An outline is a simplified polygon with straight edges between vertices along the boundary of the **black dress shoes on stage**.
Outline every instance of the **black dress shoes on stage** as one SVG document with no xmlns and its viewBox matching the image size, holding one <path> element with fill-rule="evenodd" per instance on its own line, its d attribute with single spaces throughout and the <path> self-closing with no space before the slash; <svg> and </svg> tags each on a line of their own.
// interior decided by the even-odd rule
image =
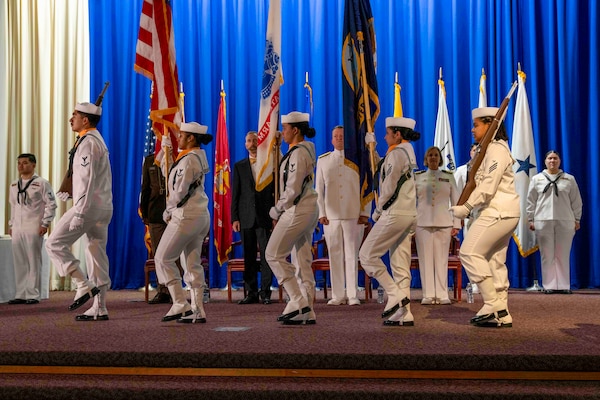
<svg viewBox="0 0 600 400">
<path fill-rule="evenodd" d="M 22 304 L 26 304 L 27 302 L 27 300 L 23 299 L 13 299 L 8 301 L 8 304 L 13 305 Z"/>
<path fill-rule="evenodd" d="M 170 295 L 167 293 L 162 292 L 158 292 L 152 299 L 148 301 L 148 304 L 168 304 L 172 303 Z"/>
<path fill-rule="evenodd" d="M 162 322 L 167 322 L 180 319 L 183 317 L 191 315 L 194 312 L 191 310 L 189 310 L 183 313 L 179 313 L 172 315 L 166 315 L 162 318 Z"/>
<path fill-rule="evenodd" d="M 80 307 L 84 304 L 94 296 L 96 296 L 100 291 L 97 287 L 93 287 L 90 291 L 87 292 L 83 295 L 75 300 L 69 307 L 69 311 L 72 311 Z"/>
<path fill-rule="evenodd" d="M 25 303 L 29 305 L 38 304 L 40 301 L 36 299 L 27 299 Z"/>
<path fill-rule="evenodd" d="M 105 321 L 109 320 L 109 319 L 108 315 L 104 315 L 92 316 L 83 314 L 81 315 L 77 315 L 75 318 L 76 321 Z"/>
<path fill-rule="evenodd" d="M 238 304 L 254 304 L 259 303 L 259 298 L 256 296 L 248 295 L 243 299 L 238 302 Z"/>
<path fill-rule="evenodd" d="M 486 314 L 480 315 L 476 315 L 475 317 L 471 318 L 470 322 L 472 325 L 481 326 L 483 324 L 492 320 L 502 318 L 508 315 L 508 312 L 505 310 L 500 310 L 500 311 L 493 313 Z"/>
</svg>

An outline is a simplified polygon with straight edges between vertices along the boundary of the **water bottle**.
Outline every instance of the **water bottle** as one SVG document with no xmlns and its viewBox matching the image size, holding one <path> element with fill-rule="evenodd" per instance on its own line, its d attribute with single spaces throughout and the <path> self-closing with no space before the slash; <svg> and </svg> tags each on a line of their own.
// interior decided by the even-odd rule
<svg viewBox="0 0 600 400">
<path fill-rule="evenodd" d="M 203 292 L 203 303 L 209 303 L 210 297 L 210 290 L 207 288 L 205 288 Z"/>
<path fill-rule="evenodd" d="M 474 303 L 473 288 L 471 283 L 469 282 L 466 287 L 467 301 L 467 303 Z"/>
<path fill-rule="evenodd" d="M 377 290 L 377 303 L 380 304 L 384 303 L 384 292 L 385 292 L 382 286 L 379 286 Z"/>
</svg>

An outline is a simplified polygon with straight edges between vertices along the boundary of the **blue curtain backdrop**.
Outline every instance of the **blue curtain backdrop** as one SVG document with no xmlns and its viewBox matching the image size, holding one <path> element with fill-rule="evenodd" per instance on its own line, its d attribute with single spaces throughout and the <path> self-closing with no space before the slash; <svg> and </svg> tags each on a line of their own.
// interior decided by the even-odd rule
<svg viewBox="0 0 600 400">
<path fill-rule="evenodd" d="M 471 109 L 477 106 L 480 69 L 486 69 L 488 105 L 498 105 L 515 79 L 518 61 L 527 75 L 526 86 L 530 103 L 539 169 L 543 168 L 543 156 L 549 148 L 562 152 L 563 169 L 577 177 L 585 205 L 582 227 L 574 239 L 571 281 L 575 288 L 600 287 L 599 248 L 593 244 L 599 235 L 599 211 L 594 205 L 599 196 L 597 172 L 599 107 L 598 84 L 599 12 L 596 0 L 515 0 L 509 1 L 371 0 L 377 38 L 378 82 L 382 113 L 376 125 L 379 153 L 385 152 L 384 118 L 393 114 L 393 75 L 398 72 L 405 115 L 416 119 L 422 138 L 414 145 L 419 160 L 433 141 L 437 107 L 437 71 L 442 66 L 447 92 L 447 101 L 458 165 L 467 161 L 471 140 Z M 109 255 L 114 288 L 136 288 L 143 285 L 143 264 L 147 254 L 142 241 L 143 226 L 137 214 L 145 125 L 148 112 L 150 81 L 132 71 L 142 1 L 90 0 L 92 101 L 107 80 L 112 82 L 103 103 L 104 114 L 100 126 L 111 153 L 115 213 L 109 229 Z M 172 0 L 179 77 L 185 87 L 185 118 L 206 124 L 215 134 L 219 99 L 220 80 L 224 81 L 228 104 L 227 120 L 232 163 L 246 156 L 244 134 L 257 128 L 268 0 Z M 315 141 L 319 154 L 330 150 L 330 129 L 342 121 L 340 56 L 344 1 L 340 0 L 286 0 L 282 2 L 282 59 L 284 82 L 281 91 L 281 113 L 305 107 L 303 83 L 307 70 L 314 93 L 314 118 L 312 124 L 318 132 Z M 539 268 L 539 252 L 523 260 L 512 242 L 507 262 L 512 287 L 531 286 L 533 267 Z M 225 272 L 217 266 L 211 245 L 211 287 L 225 287 Z M 514 99 L 507 114 L 509 138 L 512 134 Z M 212 201 L 212 179 L 207 179 L 206 189 Z M 209 156 L 215 152 L 211 144 L 206 149 Z"/>
</svg>

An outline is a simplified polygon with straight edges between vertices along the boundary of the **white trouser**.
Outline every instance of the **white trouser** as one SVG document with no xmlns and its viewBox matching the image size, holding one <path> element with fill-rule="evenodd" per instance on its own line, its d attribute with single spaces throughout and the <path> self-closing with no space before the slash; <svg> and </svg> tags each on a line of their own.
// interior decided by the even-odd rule
<svg viewBox="0 0 600 400">
<path fill-rule="evenodd" d="M 359 255 L 361 265 L 370 277 L 377 279 L 388 295 L 388 303 L 398 302 L 405 297 L 409 297 L 409 286 L 406 286 L 406 281 L 410 282 L 410 255 L 406 263 L 406 247 L 403 242 L 410 237 L 415 221 L 415 216 L 397 215 L 384 213 L 375 224 L 360 248 Z M 392 264 L 396 282 L 391 276 L 381 258 L 388 250 L 394 260 Z"/>
<path fill-rule="evenodd" d="M 183 278 L 187 286 L 194 288 L 205 288 L 205 282 L 204 268 L 201 263 L 201 254 L 203 242 L 209 230 L 210 218 L 208 214 L 204 213 L 199 215 L 186 213 L 184 209 L 178 208 L 173 213 L 160 241 L 154 258 L 157 276 L 159 283 L 169 286 L 181 281 L 181 276 L 176 263 L 183 252 L 185 263 L 181 263 L 184 270 Z"/>
<path fill-rule="evenodd" d="M 265 253 L 267 261 L 279 283 L 284 286 L 292 301 L 297 302 L 303 297 L 308 301 L 307 294 L 299 287 L 298 278 L 303 282 L 304 291 L 313 290 L 309 289 L 314 287 L 314 275 L 311 268 L 312 256 L 308 256 L 312 247 L 312 236 L 318 220 L 318 210 L 315 199 L 300 207 L 294 206 L 286 210 L 280 217 L 270 237 Z M 297 268 L 291 263 L 286 260 L 295 249 L 295 260 L 297 264 Z"/>
<path fill-rule="evenodd" d="M 358 254 L 364 230 L 364 225 L 357 223 L 357 219 L 347 219 L 345 220 L 329 220 L 329 225 L 323 225 L 325 239 L 328 247 L 332 292 L 332 298 L 336 300 L 357 298 Z"/>
<path fill-rule="evenodd" d="M 572 243 L 575 233 L 574 221 L 559 220 L 534 221 L 537 242 L 539 246 L 541 258 L 542 284 L 545 289 L 558 290 L 570 290 L 570 255 Z"/>
<path fill-rule="evenodd" d="M 26 300 L 31 299 L 40 300 L 41 281 L 42 255 L 43 236 L 39 235 L 40 224 L 35 224 L 30 226 L 21 228 L 12 227 L 12 232 L 11 239 L 16 289 L 15 299 L 22 299 Z"/>
<path fill-rule="evenodd" d="M 478 283 L 489 277 L 494 277 L 494 285 L 497 290 L 503 279 L 508 286 L 505 260 L 509 242 L 511 236 L 520 218 L 507 218 L 503 219 L 486 216 L 480 216 L 471 224 L 467 235 L 464 239 L 460 251 L 460 258 L 471 282 Z"/>
<path fill-rule="evenodd" d="M 108 228 L 113 212 L 112 210 L 92 209 L 87 212 L 84 218 L 84 223 L 82 228 L 73 231 L 69 231 L 70 224 L 75 215 L 75 208 L 71 208 L 61 218 L 46 242 L 46 249 L 60 276 L 65 276 L 77 270 L 83 276 L 83 271 L 79 268 L 80 262 L 73 254 L 71 250 L 73 243 L 83 235 L 87 236 L 88 243 L 85 250 L 86 266 L 88 273 L 88 279 L 96 286 L 110 285 L 109 262 L 106 251 Z"/>
<path fill-rule="evenodd" d="M 403 290 L 405 295 L 410 299 L 410 287 L 412 276 L 410 272 L 412 245 L 412 238 L 414 234 L 411 227 L 411 230 L 397 247 L 394 251 L 390 251 L 390 267 L 392 272 L 392 276 L 399 288 Z"/>
<path fill-rule="evenodd" d="M 415 237 L 419 262 L 419 269 L 424 298 L 448 299 L 448 258 L 452 227 L 423 227 L 417 226 Z"/>
</svg>

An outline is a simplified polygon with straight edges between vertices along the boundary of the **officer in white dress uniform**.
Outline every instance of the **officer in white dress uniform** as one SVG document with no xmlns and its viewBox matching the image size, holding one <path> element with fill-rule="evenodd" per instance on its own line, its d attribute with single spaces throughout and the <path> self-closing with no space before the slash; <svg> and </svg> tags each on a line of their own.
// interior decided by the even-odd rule
<svg viewBox="0 0 600 400">
<path fill-rule="evenodd" d="M 106 306 L 106 294 L 111 282 L 109 274 L 109 262 L 106 251 L 108 228 L 113 213 L 112 194 L 112 176 L 108 150 L 102 136 L 96 128 L 102 113 L 101 107 L 88 103 L 77 103 L 70 120 L 72 130 L 78 133 L 77 140 L 70 154 L 70 164 L 69 169 L 72 173 L 72 189 L 73 207 L 64 214 L 46 242 L 46 249 L 58 272 L 62 276 L 70 275 L 77 288 L 74 303 L 68 308 L 73 311 L 95 296 L 93 306 L 83 314 L 76 316 L 76 321 L 99 321 L 108 320 L 108 312 Z M 71 251 L 72 244 L 83 235 L 87 236 L 88 242 L 85 252 L 89 281 L 84 275 L 80 267 L 80 262 Z M 58 192 L 56 197 L 66 202 L 70 196 L 68 192 Z"/>
<path fill-rule="evenodd" d="M 424 159 L 424 164 L 428 169 L 416 173 L 415 179 L 417 198 L 417 224 L 415 237 L 419 259 L 419 268 L 423 293 L 421 304 L 429 305 L 434 304 L 451 304 L 448 294 L 448 255 L 451 238 L 459 233 L 462 221 L 454 218 L 449 210 L 450 206 L 456 205 L 459 195 L 452 172 L 438 169 L 442 164 L 442 157 L 440 149 L 434 146 L 427 150 Z"/>
<path fill-rule="evenodd" d="M 332 292 L 332 299 L 328 300 L 328 305 L 339 305 L 347 303 L 351 305 L 359 305 L 360 301 L 357 296 L 358 254 L 364 231 L 364 227 L 368 222 L 370 210 L 370 201 L 361 206 L 361 200 L 359 176 L 357 172 L 345 164 L 344 147 L 344 131 L 342 126 L 336 126 L 332 132 L 333 151 L 321 155 L 317 161 L 315 189 L 318 195 L 319 221 L 323 226 L 323 232 L 328 247 Z"/>
<path fill-rule="evenodd" d="M 12 238 L 11 242 L 15 274 L 16 292 L 15 298 L 7 303 L 12 304 L 38 304 L 40 299 L 43 238 L 55 215 L 56 203 L 53 191 L 49 182 L 35 174 L 36 158 L 33 154 L 25 153 L 18 156 L 17 160 L 20 178 L 11 184 L 9 191 L 9 201 L 11 205 L 11 212 L 9 222 L 9 233 Z"/>
<path fill-rule="evenodd" d="M 277 221 L 266 248 L 266 258 L 280 285 L 283 285 L 290 299 L 283 312 L 277 319 L 284 324 L 316 324 L 316 316 L 313 309 L 315 293 L 315 281 L 311 266 L 311 256 L 312 235 L 317 223 L 318 215 L 317 194 L 313 187 L 313 179 L 316 160 L 314 143 L 305 141 L 305 137 L 312 138 L 316 134 L 314 128 L 309 127 L 309 114 L 295 111 L 281 117 L 283 130 L 282 135 L 283 139 L 290 147 L 280 163 L 279 178 L 280 198 L 270 210 L 270 215 L 273 220 Z M 293 250 L 296 254 L 295 262 L 299 265 L 295 266 L 286 260 Z M 302 289 L 298 280 L 302 282 Z"/>
<path fill-rule="evenodd" d="M 545 159 L 546 169 L 531 178 L 528 194 L 527 215 L 530 229 L 535 231 L 537 242 L 540 249 L 542 268 L 542 283 L 546 293 L 571 293 L 570 286 L 570 254 L 572 242 L 576 231 L 580 228 L 580 221 L 582 214 L 582 200 L 578 186 L 574 177 L 560 169 L 560 155 L 553 150 L 547 153 Z"/>
<path fill-rule="evenodd" d="M 471 225 L 461 247 L 460 258 L 471 282 L 477 283 L 485 304 L 470 321 L 473 325 L 483 327 L 512 327 L 512 318 L 508 311 L 508 272 L 504 262 L 510 238 L 519 221 L 520 211 L 519 195 L 515 192 L 513 165 L 514 161 L 508 146 L 506 130 L 503 123 L 501 123 L 495 137 L 489 144 L 481 164 L 475 175 L 476 187 L 463 205 L 451 207 L 455 218 L 465 219 L 472 211 L 477 212 L 478 217 Z M 484 107 L 472 110 L 473 122 L 473 135 L 476 142 L 480 143 L 498 111 L 496 107 Z"/>
<path fill-rule="evenodd" d="M 386 133 L 385 138 L 388 148 L 385 158 L 378 164 L 379 178 L 378 183 L 379 197 L 372 219 L 376 222 L 360 248 L 359 257 L 362 266 L 369 276 L 375 278 L 386 291 L 388 300 L 381 317 L 388 318 L 383 325 L 396 326 L 414 326 L 414 318 L 410 310 L 410 250 L 407 258 L 405 252 L 398 253 L 397 262 L 391 262 L 394 278 L 389 274 L 386 266 L 380 258 L 389 251 L 392 257 L 400 249 L 405 249 L 405 241 L 410 239 L 416 223 L 416 196 L 414 180 L 414 170 L 416 166 L 416 159 L 413 148 L 409 141 L 414 141 L 420 138 L 420 134 L 414 130 L 415 120 L 408 118 L 396 118 L 388 117 L 386 121 Z M 365 139 L 367 144 L 375 141 L 374 134 L 368 132 Z"/>
<path fill-rule="evenodd" d="M 210 225 L 210 217 L 208 209 L 208 198 L 204 189 L 205 175 L 210 171 L 205 151 L 199 147 L 212 142 L 212 135 L 207 134 L 207 127 L 194 122 L 182 123 L 177 138 L 179 153 L 176 160 L 172 162 L 171 141 L 166 135 L 161 142 L 162 149 L 158 156 L 163 171 L 163 175 L 167 176 L 168 196 L 163 218 L 167 225 L 155 254 L 156 271 L 159 282 L 168 288 L 173 304 L 162 320 L 164 322 L 176 320 L 182 323 L 206 323 L 206 317 L 203 305 L 203 295 L 205 284 L 204 268 L 201 263 L 201 252 L 204 239 L 208 233 Z M 186 261 L 183 266 L 186 285 L 191 288 L 191 307 L 182 286 L 181 276 L 176 263 L 182 253 Z"/>
</svg>

